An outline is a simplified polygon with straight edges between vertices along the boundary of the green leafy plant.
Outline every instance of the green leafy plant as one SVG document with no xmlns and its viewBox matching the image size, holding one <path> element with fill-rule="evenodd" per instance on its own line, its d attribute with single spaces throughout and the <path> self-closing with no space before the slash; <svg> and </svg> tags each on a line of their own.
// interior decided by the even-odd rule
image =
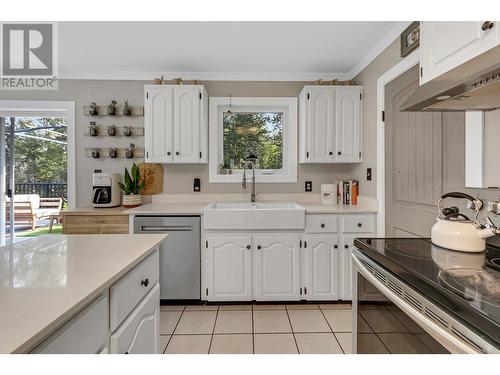
<svg viewBox="0 0 500 375">
<path fill-rule="evenodd" d="M 125 170 L 124 179 L 125 183 L 118 182 L 120 187 L 126 195 L 135 195 L 139 194 L 144 190 L 145 184 L 144 180 L 141 181 L 139 168 L 134 162 L 131 169 L 131 175 L 125 166 Z"/>
</svg>

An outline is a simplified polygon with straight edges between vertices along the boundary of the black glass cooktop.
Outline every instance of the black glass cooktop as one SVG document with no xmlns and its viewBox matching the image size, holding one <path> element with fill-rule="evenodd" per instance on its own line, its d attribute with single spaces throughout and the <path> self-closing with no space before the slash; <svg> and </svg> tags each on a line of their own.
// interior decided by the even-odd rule
<svg viewBox="0 0 500 375">
<path fill-rule="evenodd" d="M 449 250 L 433 245 L 429 239 L 392 238 L 378 239 L 356 239 L 354 245 L 363 253 L 387 269 L 456 318 L 464 323 L 497 346 L 500 346 L 500 248 L 488 246 L 485 252 L 479 253 L 467 253 Z"/>
</svg>

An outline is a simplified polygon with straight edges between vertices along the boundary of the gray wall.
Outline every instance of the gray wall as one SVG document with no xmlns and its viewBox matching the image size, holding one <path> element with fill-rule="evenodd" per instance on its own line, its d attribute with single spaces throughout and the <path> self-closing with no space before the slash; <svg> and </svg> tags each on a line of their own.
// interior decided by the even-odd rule
<svg viewBox="0 0 500 375">
<path fill-rule="evenodd" d="M 109 137 L 96 138 L 85 136 L 84 132 L 90 121 L 94 121 L 102 125 L 143 125 L 143 118 L 91 118 L 83 115 L 83 106 L 95 101 L 99 104 L 107 103 L 113 98 L 121 102 L 128 98 L 130 105 L 143 105 L 143 85 L 149 82 L 142 81 L 90 80 L 61 80 L 57 91 L 0 91 L 0 100 L 63 100 L 76 102 L 75 120 L 76 124 L 76 165 L 77 207 L 89 205 L 91 197 L 91 176 L 94 169 L 101 169 L 105 172 L 115 172 L 122 173 L 124 167 L 131 165 L 130 161 L 123 159 L 93 159 L 84 157 L 84 147 L 127 147 L 129 140 L 122 137 L 116 139 Z M 164 193 L 187 193 L 192 191 L 192 177 L 201 177 L 203 193 L 235 193 L 243 191 L 238 183 L 212 184 L 208 183 L 208 165 L 164 165 L 165 172 Z M 306 82 L 245 82 L 212 81 L 204 83 L 210 96 L 285 96 L 296 97 Z M 298 166 L 298 183 L 269 184 L 258 184 L 257 192 L 276 193 L 296 193 L 304 191 L 304 182 L 310 179 L 313 183 L 313 191 L 319 193 L 319 185 L 337 179 L 353 177 L 353 166 L 347 165 L 306 166 Z M 143 137 L 129 139 L 138 147 L 144 147 Z M 360 187 L 361 194 L 365 193 L 363 183 Z"/>
</svg>

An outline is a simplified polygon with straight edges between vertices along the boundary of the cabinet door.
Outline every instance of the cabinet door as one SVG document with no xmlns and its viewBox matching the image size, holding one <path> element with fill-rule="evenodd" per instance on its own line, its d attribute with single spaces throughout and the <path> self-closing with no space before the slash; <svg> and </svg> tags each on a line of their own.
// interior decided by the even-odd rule
<svg viewBox="0 0 500 375">
<path fill-rule="evenodd" d="M 352 300 L 352 264 L 351 253 L 353 245 L 354 240 L 357 236 L 348 236 L 344 235 L 342 241 L 340 248 L 339 275 L 339 298 L 343 300 Z"/>
<path fill-rule="evenodd" d="M 161 87 L 150 87 L 146 89 L 145 106 L 145 140 L 146 162 L 169 163 L 173 161 L 173 93 L 171 88 Z"/>
<path fill-rule="evenodd" d="M 298 234 L 287 234 L 278 233 L 272 234 L 254 236 L 254 299 L 259 301 L 300 300 L 300 287 L 299 283 L 300 275 L 300 259 L 299 238 Z"/>
<path fill-rule="evenodd" d="M 197 87 L 179 87 L 174 89 L 174 162 L 179 163 L 195 163 L 200 161 L 200 126 L 201 116 L 200 112 L 201 108 L 201 90 Z"/>
<path fill-rule="evenodd" d="M 308 300 L 338 300 L 339 268 L 339 253 L 337 235 L 308 235 L 304 237 L 303 250 L 307 255 L 305 267 L 307 268 L 307 285 L 304 286 L 303 297 Z"/>
<path fill-rule="evenodd" d="M 159 284 L 156 284 L 154 288 L 149 292 L 123 323 L 110 338 L 110 354 L 159 354 Z"/>
<path fill-rule="evenodd" d="M 420 49 L 421 57 L 421 73 L 420 84 L 423 84 L 492 48 L 499 43 L 498 30 L 499 25 L 495 21 L 492 29 L 482 30 L 484 21 L 436 22 L 430 22 L 426 21 L 421 23 L 420 37 L 421 43 Z"/>
<path fill-rule="evenodd" d="M 222 234 L 207 236 L 208 245 L 207 252 L 205 257 L 206 263 L 204 267 L 206 274 L 206 290 L 201 292 L 207 301 L 248 301 L 252 300 L 252 290 L 251 286 L 252 274 L 252 245 L 250 236 L 235 236 Z"/>
<path fill-rule="evenodd" d="M 361 162 L 360 146 L 361 140 L 361 119 L 362 89 L 359 87 L 339 87 L 335 89 L 335 111 L 336 133 L 335 162 Z"/>
<path fill-rule="evenodd" d="M 306 146 L 305 149 L 305 162 L 314 163 L 326 163 L 334 161 L 334 127 L 333 104 L 333 88 L 329 87 L 311 87 L 306 94 L 306 106 L 305 129 Z"/>
</svg>

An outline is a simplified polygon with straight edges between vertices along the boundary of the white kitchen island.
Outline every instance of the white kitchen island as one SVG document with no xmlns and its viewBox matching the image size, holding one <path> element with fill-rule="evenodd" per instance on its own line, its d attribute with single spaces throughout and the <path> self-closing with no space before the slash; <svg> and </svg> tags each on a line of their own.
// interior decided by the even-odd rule
<svg viewBox="0 0 500 375">
<path fill-rule="evenodd" d="M 124 353 L 157 352 L 159 336 L 159 265 L 158 246 L 167 236 L 160 234 L 146 235 L 92 235 L 44 236 L 0 248 L 0 353 Z"/>
</svg>

